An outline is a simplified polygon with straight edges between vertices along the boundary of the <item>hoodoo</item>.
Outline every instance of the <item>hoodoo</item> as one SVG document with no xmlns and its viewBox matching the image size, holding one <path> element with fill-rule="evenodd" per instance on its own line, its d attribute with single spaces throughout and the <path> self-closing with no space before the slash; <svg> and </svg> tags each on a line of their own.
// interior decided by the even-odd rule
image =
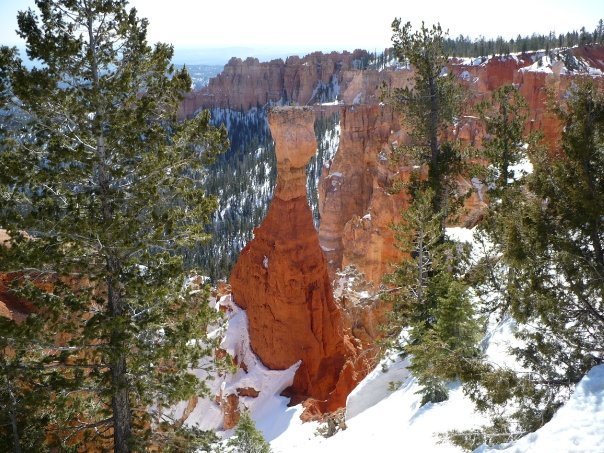
<svg viewBox="0 0 604 453">
<path fill-rule="evenodd" d="M 278 171 L 277 184 L 272 202 L 266 217 L 261 226 L 255 229 L 254 238 L 243 250 L 231 275 L 231 284 L 234 301 L 248 312 L 250 341 L 252 348 L 266 366 L 272 369 L 285 369 L 300 361 L 293 384 L 286 392 L 294 404 L 304 400 L 312 400 L 312 412 L 328 412 L 344 406 L 347 395 L 356 383 L 356 378 L 352 365 L 355 349 L 345 334 L 341 313 L 334 300 L 325 258 L 321 249 L 306 196 L 306 182 L 305 167 L 317 149 L 313 127 L 314 115 L 312 108 L 282 107 L 272 109 L 269 114 L 269 124 L 275 143 Z"/>
</svg>

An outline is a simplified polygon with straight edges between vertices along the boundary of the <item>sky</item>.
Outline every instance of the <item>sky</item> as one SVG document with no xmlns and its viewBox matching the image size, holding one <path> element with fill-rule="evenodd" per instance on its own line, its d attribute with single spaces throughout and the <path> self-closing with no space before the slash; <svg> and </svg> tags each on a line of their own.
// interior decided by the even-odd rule
<svg viewBox="0 0 604 453">
<path fill-rule="evenodd" d="M 316 50 L 330 51 L 353 50 L 357 48 L 379 51 L 390 45 L 390 25 L 395 16 L 418 26 L 422 20 L 429 24 L 438 22 L 454 37 L 460 35 L 494 37 L 501 35 L 507 38 L 534 33 L 563 32 L 580 29 L 581 25 L 592 31 L 600 18 L 604 18 L 604 0 L 506 0 L 501 2 L 470 0 L 459 2 L 448 0 L 355 0 L 304 0 L 294 2 L 283 0 L 130 0 L 130 5 L 136 7 L 140 16 L 150 19 L 149 36 L 151 42 L 170 42 L 176 47 L 176 59 L 204 58 L 208 60 L 227 60 L 230 56 L 267 58 L 292 54 L 303 54 Z M 23 45 L 15 32 L 17 11 L 33 6 L 35 0 L 0 0 L 0 44 Z"/>
</svg>

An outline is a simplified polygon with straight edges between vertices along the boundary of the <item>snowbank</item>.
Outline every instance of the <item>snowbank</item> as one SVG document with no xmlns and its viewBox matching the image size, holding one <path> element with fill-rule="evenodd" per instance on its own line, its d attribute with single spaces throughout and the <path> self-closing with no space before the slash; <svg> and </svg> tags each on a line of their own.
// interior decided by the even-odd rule
<svg viewBox="0 0 604 453">
<path fill-rule="evenodd" d="M 480 447 L 475 453 L 499 452 L 518 453 L 540 452 L 557 453 L 589 453 L 604 452 L 604 365 L 600 365 L 593 368 L 580 382 L 568 402 L 557 411 L 551 421 L 538 430 L 510 444 L 490 448 L 485 446 Z"/>
</svg>

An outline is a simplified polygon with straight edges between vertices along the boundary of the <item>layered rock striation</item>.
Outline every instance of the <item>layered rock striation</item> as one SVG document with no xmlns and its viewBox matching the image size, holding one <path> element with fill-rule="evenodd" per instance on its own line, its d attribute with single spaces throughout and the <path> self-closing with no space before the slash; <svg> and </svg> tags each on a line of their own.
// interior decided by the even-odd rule
<svg viewBox="0 0 604 453">
<path fill-rule="evenodd" d="M 305 166 L 317 147 L 313 128 L 314 114 L 311 108 L 280 107 L 269 111 L 269 124 L 274 138 L 278 165 L 278 179 L 273 199 L 265 220 L 254 232 L 254 238 L 243 250 L 231 274 L 230 280 L 234 302 L 246 310 L 249 321 L 249 332 L 252 349 L 267 367 L 275 370 L 286 369 L 300 361 L 293 384 L 286 392 L 294 404 L 307 399 L 314 399 L 313 410 L 320 412 L 331 411 L 344 406 L 346 397 L 357 381 L 352 361 L 356 353 L 345 332 L 340 311 L 334 300 L 326 261 L 321 249 L 306 196 Z"/>
<path fill-rule="evenodd" d="M 400 131 L 400 121 L 390 108 L 378 105 L 346 107 L 341 113 L 340 126 L 341 130 L 339 148 L 329 168 L 324 168 L 319 187 L 319 209 L 321 220 L 319 231 L 319 241 L 328 260 L 330 273 L 333 279 L 336 270 L 343 267 L 344 255 L 351 252 L 350 247 L 359 245 L 350 243 L 360 239 L 357 234 L 347 238 L 345 232 L 351 220 L 367 227 L 367 234 L 363 239 L 365 246 L 352 252 L 364 255 L 365 266 L 358 262 L 360 269 L 367 275 L 381 272 L 381 264 L 395 257 L 380 244 L 385 241 L 392 242 L 392 234 L 387 225 L 391 220 L 391 213 L 396 213 L 402 206 L 401 197 L 388 195 L 387 189 L 392 183 L 393 172 L 388 161 L 390 144 L 398 138 L 403 139 L 404 135 Z M 386 227 L 378 231 L 374 226 L 375 221 Z M 371 269 L 369 262 L 376 264 L 380 269 Z M 376 233 L 383 241 L 369 237 Z M 379 206 L 375 203 L 380 199 Z"/>
<path fill-rule="evenodd" d="M 391 227 L 392 222 L 398 221 L 407 204 L 405 195 L 392 190 L 392 181 L 406 181 L 414 170 L 412 162 L 394 162 L 390 157 L 391 146 L 409 143 L 409 137 L 401 128 L 399 118 L 383 106 L 377 105 L 383 81 L 390 87 L 403 87 L 412 85 L 412 70 L 387 71 L 346 71 L 343 76 L 341 98 L 348 104 L 369 103 L 342 107 L 340 146 L 331 164 L 324 169 L 319 186 L 319 206 L 321 221 L 319 235 L 321 245 L 328 259 L 330 274 L 335 277 L 336 271 L 351 265 L 364 274 L 367 279 L 375 284 L 381 283 L 383 275 L 391 269 L 390 264 L 403 258 L 396 248 Z M 562 59 L 553 60 L 546 53 L 534 53 L 517 56 L 502 56 L 480 59 L 452 60 L 449 68 L 468 89 L 470 104 L 489 98 L 496 89 L 504 85 L 515 84 L 527 101 L 529 114 L 525 130 L 542 132 L 545 141 L 555 153 L 562 126 L 547 107 L 547 93 L 549 89 L 562 99 L 578 77 L 590 76 L 604 86 L 604 46 L 589 46 L 570 50 L 567 59 L 573 58 L 578 69 L 572 70 L 565 66 Z M 460 223 L 471 226 L 479 220 L 485 205 L 484 190 L 468 177 L 459 176 L 457 182 L 460 192 L 472 192 L 465 204 L 465 212 L 461 217 Z M 460 118 L 454 129 L 448 131 L 449 139 L 479 148 L 485 135 L 484 126 L 475 116 L 469 115 Z"/>
</svg>

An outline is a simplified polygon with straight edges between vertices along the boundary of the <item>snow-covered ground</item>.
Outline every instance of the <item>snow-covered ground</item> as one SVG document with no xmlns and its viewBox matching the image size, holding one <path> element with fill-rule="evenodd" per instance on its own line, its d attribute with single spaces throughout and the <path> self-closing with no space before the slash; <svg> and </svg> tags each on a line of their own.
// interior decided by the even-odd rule
<svg viewBox="0 0 604 453">
<path fill-rule="evenodd" d="M 288 400 L 279 394 L 291 384 L 297 365 L 283 371 L 269 371 L 253 353 L 250 346 L 245 312 L 238 308 L 226 295 L 218 303 L 228 309 L 228 326 L 221 347 L 246 364 L 247 372 L 241 368 L 233 375 L 224 375 L 212 383 L 214 393 L 224 395 L 237 392 L 237 388 L 250 387 L 260 391 L 258 398 L 241 397 L 239 405 L 249 409 L 257 427 L 269 442 L 274 453 L 339 452 L 462 452 L 440 436 L 452 429 L 463 430 L 481 426 L 488 422 L 482 414 L 476 412 L 472 403 L 464 394 L 460 384 L 455 382 L 449 384 L 450 398 L 445 402 L 420 406 L 419 387 L 415 378 L 407 369 L 408 361 L 395 355 L 383 359 L 356 388 L 348 398 L 346 413 L 346 429 L 326 438 L 317 433 L 322 424 L 316 422 L 304 423 L 299 419 L 303 410 L 301 406 L 287 407 Z M 551 421 L 539 430 L 512 443 L 490 448 L 483 446 L 475 451 L 481 453 L 501 451 L 519 453 L 527 452 L 544 453 L 593 453 L 604 452 L 604 364 L 592 369 L 577 386 L 571 398 L 555 415 Z M 508 318 L 491 324 L 482 344 L 489 361 L 502 365 L 519 368 L 507 351 L 510 347 L 519 345 L 514 335 L 515 323 Z M 187 424 L 196 424 L 205 429 L 219 429 L 222 421 L 221 410 L 213 399 L 200 402 L 187 420 Z M 464 242 L 472 242 L 472 231 L 462 228 L 449 228 L 447 232 L 452 239 Z M 227 438 L 232 431 L 221 433 Z"/>
<path fill-rule="evenodd" d="M 476 453 L 498 452 L 519 453 L 533 452 L 556 453 L 599 453 L 604 452 L 604 365 L 595 366 L 579 383 L 573 394 L 564 406 L 559 409 L 550 422 L 545 425 L 540 429 L 511 444 L 490 448 L 484 446 L 476 450 Z"/>
</svg>

